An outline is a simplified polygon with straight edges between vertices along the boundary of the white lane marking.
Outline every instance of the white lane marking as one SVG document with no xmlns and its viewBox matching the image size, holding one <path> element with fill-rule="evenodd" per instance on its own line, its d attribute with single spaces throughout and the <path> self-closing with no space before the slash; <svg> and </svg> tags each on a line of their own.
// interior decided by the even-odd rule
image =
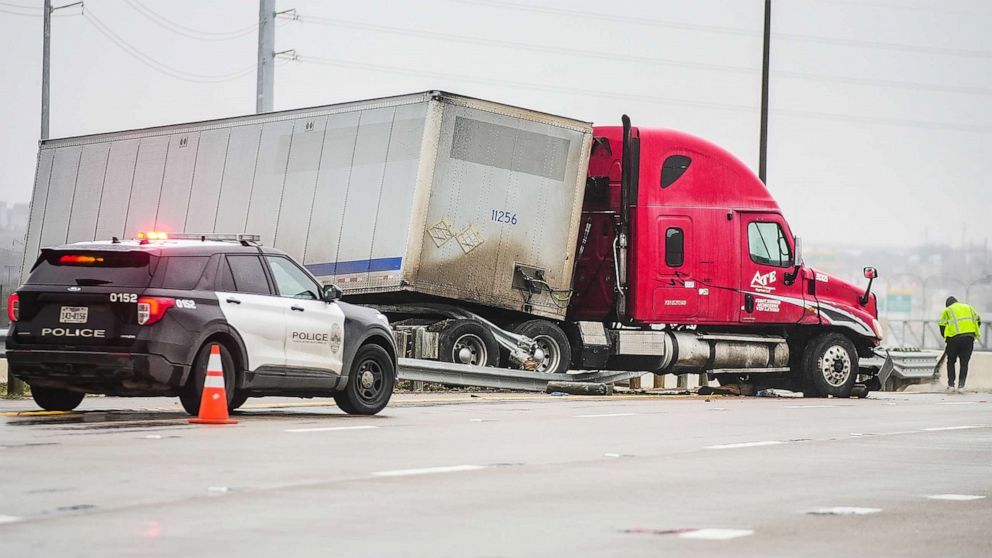
<svg viewBox="0 0 992 558">
<path fill-rule="evenodd" d="M 709 528 L 705 528 L 678 534 L 679 538 L 703 540 L 727 540 L 752 535 L 755 531 L 746 529 L 731 529 Z"/>
<path fill-rule="evenodd" d="M 303 428 L 287 429 L 286 432 L 295 433 L 320 432 L 335 431 L 362 430 L 379 428 L 378 426 L 370 425 L 358 425 L 354 426 L 326 427 Z"/>
<path fill-rule="evenodd" d="M 965 430 L 970 429 L 974 429 L 981 428 L 981 426 L 973 425 L 965 425 L 961 426 L 937 427 L 925 428 L 921 430 L 929 432 L 942 431 Z"/>
<path fill-rule="evenodd" d="M 986 497 L 982 495 L 947 494 L 939 494 L 927 496 L 928 499 L 936 500 L 955 501 L 970 501 L 982 499 Z"/>
<path fill-rule="evenodd" d="M 768 441 L 763 441 L 729 444 L 708 446 L 704 449 L 712 449 L 716 450 L 721 449 L 732 449 L 752 447 L 770 446 L 784 444 L 787 442 L 772 440 Z"/>
<path fill-rule="evenodd" d="M 936 404 L 941 405 L 967 405 L 976 404 L 979 402 L 977 401 L 951 401 L 947 402 L 939 402 Z"/>
<path fill-rule="evenodd" d="M 373 472 L 371 475 L 381 477 L 393 477 L 434 474 L 458 472 L 471 471 L 485 469 L 487 466 L 473 465 L 458 465 L 456 466 L 447 466 L 426 468 L 414 469 L 396 470 Z"/>
<path fill-rule="evenodd" d="M 611 414 L 600 414 L 578 415 L 573 418 L 601 418 L 616 417 L 635 416 L 639 413 L 613 413 Z"/>
<path fill-rule="evenodd" d="M 881 512 L 882 510 L 878 508 L 852 507 L 847 507 L 842 506 L 838 507 L 827 507 L 817 508 L 806 512 L 807 514 L 816 515 L 866 515 Z"/>
<path fill-rule="evenodd" d="M 0 524 L 11 523 L 16 522 L 21 520 L 21 518 L 16 516 L 0 515 Z"/>
</svg>

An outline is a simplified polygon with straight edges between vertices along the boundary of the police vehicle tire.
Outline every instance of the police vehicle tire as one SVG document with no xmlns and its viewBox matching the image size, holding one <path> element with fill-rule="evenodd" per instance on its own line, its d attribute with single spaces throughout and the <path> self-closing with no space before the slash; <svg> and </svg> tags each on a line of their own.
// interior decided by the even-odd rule
<svg viewBox="0 0 992 558">
<path fill-rule="evenodd" d="M 857 351 L 852 341 L 846 336 L 839 333 L 824 333 L 810 340 L 805 349 L 802 359 L 802 370 L 805 382 L 804 395 L 808 397 L 825 397 L 829 396 L 846 398 L 850 397 L 858 376 L 858 358 Z"/>
<path fill-rule="evenodd" d="M 32 387 L 31 391 L 34 401 L 43 409 L 47 411 L 70 411 L 76 408 L 84 398 L 86 394 L 67 390 L 54 388 Z"/>
<path fill-rule="evenodd" d="M 204 344 L 199 350 L 191 368 L 189 377 L 179 396 L 181 404 L 189 415 L 198 416 L 202 396 L 202 392 L 212 345 L 216 343 L 210 342 Z M 235 399 L 236 383 L 235 364 L 232 356 L 225 345 L 217 343 L 220 348 L 221 358 L 224 375 L 225 390 L 229 411 L 233 410 L 232 405 Z"/>
<path fill-rule="evenodd" d="M 344 389 L 334 394 L 333 398 L 340 409 L 349 414 L 358 415 L 374 415 L 386 407 L 392 394 L 395 377 L 395 368 L 393 360 L 384 348 L 375 344 L 367 344 L 359 348 L 353 359 L 347 384 Z"/>
<path fill-rule="evenodd" d="M 249 396 L 239 392 L 234 395 L 229 405 L 229 410 L 233 411 L 241 407 L 247 400 Z"/>
<path fill-rule="evenodd" d="M 572 355 L 569 341 L 563 330 L 555 324 L 547 320 L 539 319 L 525 321 L 515 326 L 512 332 L 532 338 L 546 354 L 546 362 L 539 365 L 538 371 L 550 373 L 566 373 L 570 367 Z"/>
<path fill-rule="evenodd" d="M 481 366 L 497 366 L 499 361 L 499 346 L 493 334 L 482 324 L 472 319 L 457 319 L 448 322 L 440 332 L 438 343 L 438 357 L 440 361 L 462 364 L 471 364 Z"/>
</svg>

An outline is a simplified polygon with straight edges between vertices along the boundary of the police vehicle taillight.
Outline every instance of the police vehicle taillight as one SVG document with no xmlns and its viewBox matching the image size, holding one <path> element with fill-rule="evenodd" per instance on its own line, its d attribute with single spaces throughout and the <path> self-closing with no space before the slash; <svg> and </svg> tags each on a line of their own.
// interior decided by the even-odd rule
<svg viewBox="0 0 992 558">
<path fill-rule="evenodd" d="M 139 325 L 150 325 L 155 323 L 162 319 L 167 310 L 175 305 L 174 299 L 161 297 L 139 297 L 137 307 L 137 320 Z"/>
<path fill-rule="evenodd" d="M 19 296 L 17 293 L 13 293 L 9 296 L 8 303 L 8 317 L 10 321 L 14 322 L 18 321 L 19 317 Z"/>
</svg>

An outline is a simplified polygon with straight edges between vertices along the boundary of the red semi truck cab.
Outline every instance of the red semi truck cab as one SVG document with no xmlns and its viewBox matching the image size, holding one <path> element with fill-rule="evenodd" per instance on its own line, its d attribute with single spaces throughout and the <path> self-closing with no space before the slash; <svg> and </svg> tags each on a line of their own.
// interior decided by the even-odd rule
<svg viewBox="0 0 992 558">
<path fill-rule="evenodd" d="M 833 331 L 851 341 L 861 356 L 868 356 L 881 339 L 875 296 L 865 289 L 808 267 L 802 261 L 800 244 L 780 208 L 763 183 L 746 165 L 721 147 L 692 135 L 672 130 L 630 127 L 626 142 L 624 126 L 595 127 L 578 248 L 578 261 L 568 318 L 577 321 L 614 321 L 630 327 L 686 326 L 697 330 L 784 335 L 794 359 L 801 359 L 811 341 Z M 874 270 L 866 267 L 866 277 L 874 278 Z"/>
</svg>

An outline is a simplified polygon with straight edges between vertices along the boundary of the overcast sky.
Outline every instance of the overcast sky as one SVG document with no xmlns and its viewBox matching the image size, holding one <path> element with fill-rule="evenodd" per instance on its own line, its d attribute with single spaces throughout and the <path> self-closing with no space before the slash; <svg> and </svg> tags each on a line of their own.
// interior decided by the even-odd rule
<svg viewBox="0 0 992 558">
<path fill-rule="evenodd" d="M 296 9 L 301 20 L 281 22 L 276 31 L 276 51 L 295 49 L 301 59 L 282 62 L 276 71 L 275 108 L 279 110 L 432 89 L 442 89 L 560 114 L 600 124 L 617 124 L 623 112 L 637 125 L 685 130 L 720 144 L 757 169 L 763 0 L 665 0 L 604 2 L 600 0 L 484 0 L 354 1 L 277 0 L 277 10 Z M 981 243 L 990 233 L 992 154 L 992 2 L 976 0 L 773 0 L 769 187 L 807 246 L 860 243 L 902 245 L 929 241 Z M 62 9 L 52 21 L 52 138 L 244 114 L 254 112 L 258 3 L 252 0 L 85 0 L 85 16 L 76 8 Z M 5 53 L 0 98 L 0 200 L 25 203 L 31 196 L 39 134 L 42 33 L 41 0 L 1 0 L 0 5 L 0 48 Z"/>
</svg>

